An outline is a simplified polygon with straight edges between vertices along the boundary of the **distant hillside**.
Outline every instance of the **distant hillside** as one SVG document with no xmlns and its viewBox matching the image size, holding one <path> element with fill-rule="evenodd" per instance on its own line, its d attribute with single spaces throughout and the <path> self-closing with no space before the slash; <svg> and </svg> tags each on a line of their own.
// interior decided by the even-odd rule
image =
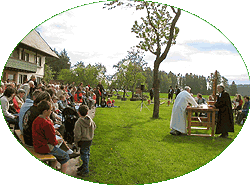
<svg viewBox="0 0 250 185">
<path fill-rule="evenodd" d="M 250 84 L 243 84 L 245 85 L 239 84 L 241 85 L 237 85 L 237 90 L 239 95 L 240 94 L 243 96 L 248 95 L 246 96 L 250 96 Z"/>
</svg>

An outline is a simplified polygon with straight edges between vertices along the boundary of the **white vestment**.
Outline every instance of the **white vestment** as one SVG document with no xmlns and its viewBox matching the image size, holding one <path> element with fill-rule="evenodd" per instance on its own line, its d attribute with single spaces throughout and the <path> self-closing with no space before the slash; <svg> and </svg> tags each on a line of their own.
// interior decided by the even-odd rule
<svg viewBox="0 0 250 185">
<path fill-rule="evenodd" d="M 186 122 L 186 109 L 188 105 L 188 103 L 191 103 L 193 107 L 194 106 L 198 106 L 197 102 L 195 100 L 190 94 L 190 93 L 185 90 L 181 92 L 180 92 L 177 97 L 174 103 L 174 105 L 172 111 L 171 119 L 170 124 L 170 128 L 178 131 L 185 134 L 187 133 Z"/>
</svg>

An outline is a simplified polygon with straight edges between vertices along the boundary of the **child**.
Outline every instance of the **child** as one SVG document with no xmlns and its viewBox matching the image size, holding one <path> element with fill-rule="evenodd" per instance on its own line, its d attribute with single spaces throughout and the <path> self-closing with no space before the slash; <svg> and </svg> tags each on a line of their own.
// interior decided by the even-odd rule
<svg viewBox="0 0 250 185">
<path fill-rule="evenodd" d="M 114 105 L 115 101 L 116 100 L 112 100 L 111 108 L 112 107 L 116 107 Z"/>
<path fill-rule="evenodd" d="M 68 103 L 65 96 L 63 95 L 62 94 L 59 98 L 60 100 L 58 102 L 59 110 L 62 111 L 67 107 L 68 107 Z"/>
<path fill-rule="evenodd" d="M 58 100 L 57 96 L 53 96 L 52 100 L 53 102 L 53 108 L 54 112 L 58 114 L 62 112 L 59 110 Z"/>
<path fill-rule="evenodd" d="M 107 104 L 104 98 L 102 98 L 101 105 L 102 108 L 106 107 Z"/>
<path fill-rule="evenodd" d="M 83 163 L 77 170 L 78 170 L 77 174 L 81 176 L 87 176 L 89 172 L 89 164 L 90 148 L 94 135 L 94 131 L 96 127 L 95 122 L 87 115 L 88 113 L 88 106 L 85 105 L 81 105 L 78 110 L 79 118 L 75 124 L 74 133 L 74 141 L 77 146 L 80 147 L 80 156 Z"/>
<path fill-rule="evenodd" d="M 64 141 L 60 138 L 56 139 L 56 132 L 53 126 L 53 124 L 49 117 L 51 113 L 52 107 L 51 103 L 47 101 L 42 101 L 42 102 L 38 104 L 38 110 L 40 111 L 40 115 L 34 120 L 32 127 L 32 132 L 33 144 L 35 151 L 35 152 L 39 153 L 44 154 L 48 153 L 54 155 L 59 163 L 61 164 L 61 172 L 66 173 L 69 158 L 69 154 L 56 146 L 57 145 L 62 143 Z M 58 162 L 53 162 L 52 165 L 53 168 L 56 168 L 56 163 Z"/>
<path fill-rule="evenodd" d="M 112 103 L 110 99 L 111 98 L 108 98 L 107 105 L 109 107 L 111 107 Z"/>
</svg>

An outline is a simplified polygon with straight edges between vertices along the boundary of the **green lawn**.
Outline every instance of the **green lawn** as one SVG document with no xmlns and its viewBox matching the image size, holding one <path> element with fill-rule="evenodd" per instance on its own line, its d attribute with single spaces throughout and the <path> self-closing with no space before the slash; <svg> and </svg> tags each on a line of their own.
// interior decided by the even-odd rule
<svg viewBox="0 0 250 185">
<path fill-rule="evenodd" d="M 156 182 L 164 181 L 178 177 L 197 169 L 210 161 L 220 154 L 233 140 L 240 131 L 241 126 L 235 125 L 235 133 L 229 133 L 229 138 L 225 139 L 216 137 L 211 138 L 207 138 L 191 136 L 173 136 L 169 134 L 170 130 L 169 126 L 170 122 L 172 107 L 165 104 L 160 105 L 160 119 L 152 119 L 153 105 L 148 105 L 149 111 L 145 107 L 140 112 L 140 101 L 121 101 L 114 97 L 110 99 L 115 99 L 115 104 L 121 108 L 97 108 L 94 120 L 97 126 L 93 143 L 91 147 L 90 165 L 90 176 L 82 178 L 88 181 L 109 184 L 146 184 Z M 166 96 L 168 94 L 161 94 L 161 98 Z M 200 131 L 197 133 L 205 133 L 208 131 Z M 194 134 L 198 131 L 192 131 Z"/>
</svg>

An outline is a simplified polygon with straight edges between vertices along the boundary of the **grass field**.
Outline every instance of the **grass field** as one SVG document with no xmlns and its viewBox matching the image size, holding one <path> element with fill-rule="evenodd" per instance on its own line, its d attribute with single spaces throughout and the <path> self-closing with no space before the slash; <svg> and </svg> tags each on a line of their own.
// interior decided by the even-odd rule
<svg viewBox="0 0 250 185">
<path fill-rule="evenodd" d="M 165 104 L 160 105 L 160 119 L 152 119 L 153 105 L 148 105 L 149 110 L 145 107 L 140 112 L 140 101 L 133 102 L 129 100 L 125 101 L 117 100 L 114 96 L 115 104 L 121 108 L 97 108 L 94 120 L 97 126 L 93 143 L 91 147 L 90 165 L 90 176 L 82 178 L 88 181 L 109 184 L 146 184 L 156 182 L 164 181 L 178 177 L 197 169 L 212 160 L 217 156 L 230 144 L 240 131 L 241 126 L 235 125 L 235 133 L 229 133 L 229 138 L 225 139 L 216 137 L 211 138 L 207 138 L 191 136 L 173 136 L 169 134 L 170 130 L 170 122 L 172 107 L 172 103 L 169 107 Z M 167 98 L 162 93 L 160 98 Z M 204 133 L 207 131 L 199 131 L 199 133 Z"/>
</svg>

